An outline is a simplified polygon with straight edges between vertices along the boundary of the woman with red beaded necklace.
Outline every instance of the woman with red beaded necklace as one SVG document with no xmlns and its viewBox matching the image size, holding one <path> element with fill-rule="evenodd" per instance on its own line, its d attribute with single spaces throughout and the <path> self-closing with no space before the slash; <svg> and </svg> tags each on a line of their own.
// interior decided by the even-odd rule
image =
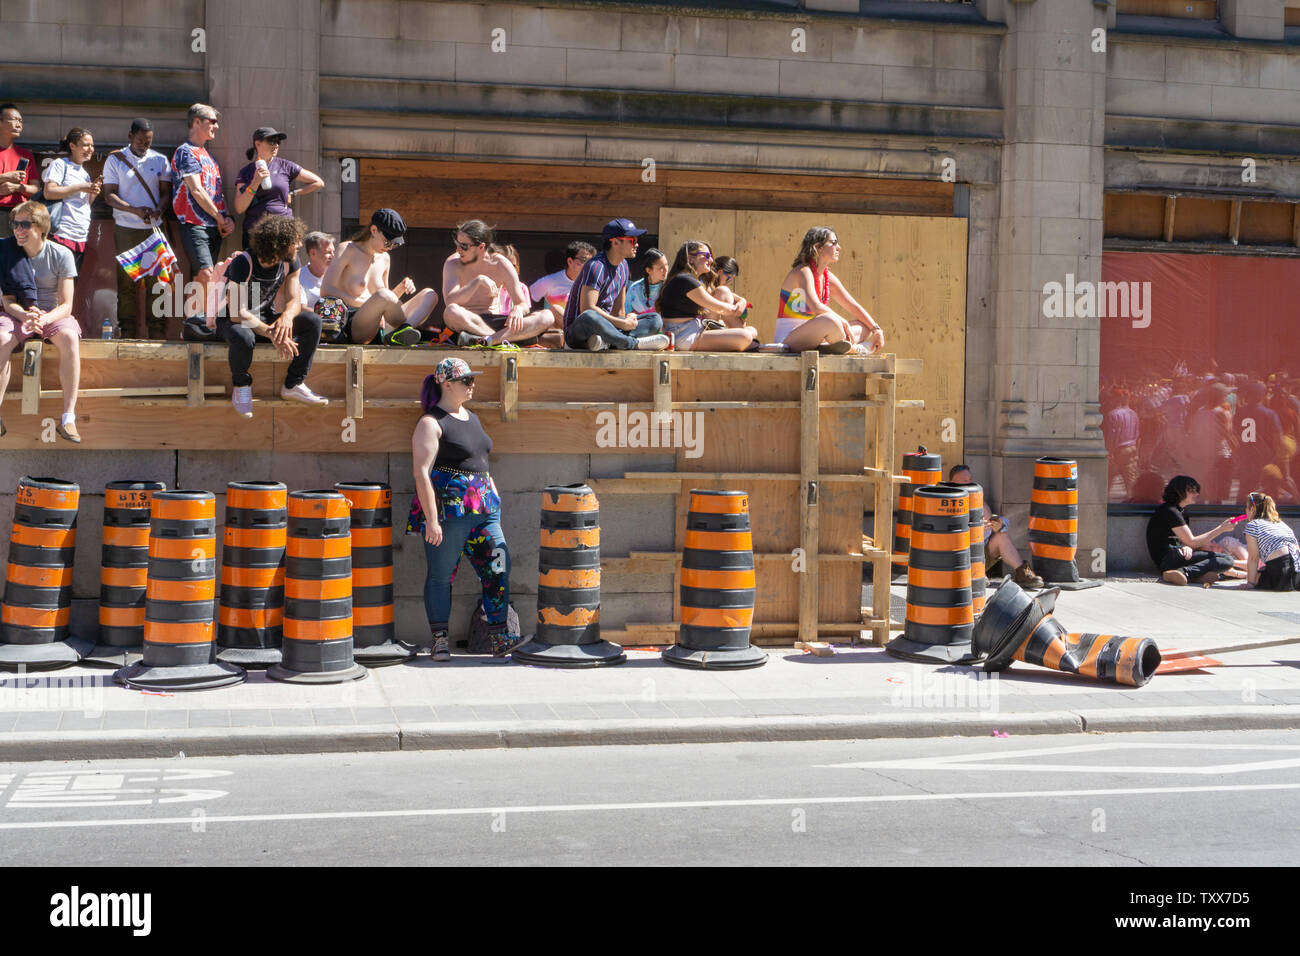
<svg viewBox="0 0 1300 956">
<path fill-rule="evenodd" d="M 798 255 L 783 283 L 774 339 L 794 352 L 815 349 L 832 354 L 868 354 L 884 347 L 884 333 L 867 312 L 847 291 L 829 267 L 840 259 L 840 244 L 834 232 L 826 227 L 812 227 L 805 235 Z M 851 316 L 846 319 L 833 310 L 832 301 Z"/>
</svg>

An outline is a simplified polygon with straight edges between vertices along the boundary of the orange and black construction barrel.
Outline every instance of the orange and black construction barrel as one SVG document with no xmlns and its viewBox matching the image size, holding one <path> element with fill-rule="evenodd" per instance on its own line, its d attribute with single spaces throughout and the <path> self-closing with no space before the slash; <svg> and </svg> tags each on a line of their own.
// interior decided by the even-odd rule
<svg viewBox="0 0 1300 956">
<path fill-rule="evenodd" d="M 976 629 L 975 646 L 987 654 L 983 670 L 994 672 L 1005 669 L 1013 661 L 1020 661 L 1093 679 L 1136 687 L 1146 685 L 1162 661 L 1156 642 L 1149 638 L 1070 632 L 1053 616 L 1059 589 L 1053 588 L 1032 598 L 1007 578 L 1002 583 Z"/>
<path fill-rule="evenodd" d="M 139 661 L 142 652 L 148 571 L 148 553 L 152 495 L 166 488 L 164 482 L 145 480 L 117 480 L 106 484 L 102 541 L 101 578 L 99 617 L 100 632 L 99 641 L 84 662 L 119 667 Z"/>
<path fill-rule="evenodd" d="M 265 668 L 280 662 L 284 597 L 284 556 L 287 534 L 287 488 L 283 483 L 272 481 L 237 481 L 227 484 L 226 507 L 217 634 L 218 659 L 250 668 Z"/>
<path fill-rule="evenodd" d="M 972 605 L 974 615 L 977 620 L 984 608 L 987 593 L 986 544 L 983 531 L 984 511 L 983 487 L 976 483 L 959 483 L 944 481 L 938 483 L 938 487 L 950 487 L 962 490 L 967 493 L 969 505 L 970 554 Z"/>
<path fill-rule="evenodd" d="M 286 553 L 282 662 L 269 668 L 268 676 L 276 680 L 300 683 L 332 683 L 365 678 L 367 669 L 356 663 L 353 654 L 352 579 L 349 502 L 343 495 L 333 490 L 291 491 L 288 501 L 288 534 Z"/>
<path fill-rule="evenodd" d="M 48 477 L 22 477 L 17 488 L 3 602 L 0 606 L 0 670 L 51 670 L 77 663 L 92 649 L 93 641 L 70 634 L 71 597 L 79 491 L 78 484 Z"/>
<path fill-rule="evenodd" d="M 353 631 L 353 651 L 356 662 L 369 667 L 397 664 L 414 658 L 415 650 L 398 644 L 395 637 L 392 500 L 391 486 L 380 482 L 339 482 L 334 488 L 348 500 L 351 511 L 351 540 Z"/>
<path fill-rule="evenodd" d="M 767 653 L 750 644 L 755 604 L 756 580 L 747 492 L 738 491 L 692 490 L 687 518 L 681 573 L 680 599 L 682 620 L 677 644 L 664 650 L 661 658 L 668 663 L 707 669 L 736 669 L 760 666 L 767 660 Z"/>
<path fill-rule="evenodd" d="M 216 539 L 215 496 L 206 490 L 159 491 L 152 496 L 143 660 L 114 672 L 114 679 L 125 686 L 148 690 L 200 690 L 240 683 L 247 677 L 244 668 L 215 659 L 214 603 L 216 587 Z"/>
<path fill-rule="evenodd" d="M 886 651 L 895 657 L 929 663 L 964 663 L 972 660 L 971 633 L 974 619 L 971 586 L 971 564 L 968 493 L 960 488 L 932 485 L 918 488 L 914 491 L 904 634 L 887 643 Z"/>
<path fill-rule="evenodd" d="M 1078 521 L 1077 461 L 1069 459 L 1045 457 L 1036 459 L 1031 497 L 1029 525 L 1029 545 L 1033 570 L 1047 583 L 1076 582 L 1080 580 L 1075 563 Z"/>
<path fill-rule="evenodd" d="M 600 586 L 599 509 L 597 498 L 586 484 L 543 488 L 540 532 L 537 627 L 534 636 L 514 650 L 512 656 L 521 663 L 560 667 L 589 667 L 618 664 L 627 661 L 622 647 L 600 638 Z"/>
<path fill-rule="evenodd" d="M 897 573 L 904 571 L 908 564 L 913 508 L 913 495 L 918 487 L 935 484 L 942 479 L 942 465 L 941 456 L 928 453 L 926 447 L 921 445 L 916 452 L 904 454 L 902 472 L 910 480 L 899 489 L 899 503 L 895 518 L 896 523 L 892 561 Z"/>
</svg>

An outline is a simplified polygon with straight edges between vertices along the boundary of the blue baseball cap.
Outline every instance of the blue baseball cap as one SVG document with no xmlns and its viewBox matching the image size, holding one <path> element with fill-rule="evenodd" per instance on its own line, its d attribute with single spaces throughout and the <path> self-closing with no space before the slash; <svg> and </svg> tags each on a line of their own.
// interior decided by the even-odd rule
<svg viewBox="0 0 1300 956">
<path fill-rule="evenodd" d="M 622 218 L 617 218 L 604 225 L 602 232 L 602 238 L 608 240 L 627 236 L 636 237 L 644 235 L 647 230 L 637 228 L 630 219 Z"/>
</svg>

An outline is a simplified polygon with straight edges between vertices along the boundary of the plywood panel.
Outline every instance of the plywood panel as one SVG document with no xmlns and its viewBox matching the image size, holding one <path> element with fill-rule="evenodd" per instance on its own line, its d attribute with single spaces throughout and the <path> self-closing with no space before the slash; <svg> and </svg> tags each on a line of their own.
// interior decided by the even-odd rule
<svg viewBox="0 0 1300 956">
<path fill-rule="evenodd" d="M 1174 241 L 1199 240 L 1226 241 L 1229 234 L 1229 223 L 1232 203 L 1227 200 L 1215 200 L 1190 197 L 1179 197 L 1177 204 L 1174 225 Z"/>
<path fill-rule="evenodd" d="M 1104 197 L 1104 233 L 1105 237 L 1141 239 L 1158 239 L 1162 237 L 1166 201 L 1164 196 L 1121 193 L 1107 193 Z"/>
<path fill-rule="evenodd" d="M 848 290 L 885 329 L 887 351 L 924 360 L 922 374 L 901 376 L 898 399 L 924 399 L 927 408 L 903 410 L 898 417 L 898 447 L 924 444 L 939 450 L 944 420 L 951 418 L 957 441 L 943 448 L 945 460 L 963 456 L 966 268 L 966 220 L 923 217 L 838 214 L 828 219 L 822 212 L 763 212 L 664 208 L 658 229 L 666 251 L 674 252 L 684 239 L 697 238 L 710 242 L 715 254 L 734 254 L 741 266 L 735 289 L 755 304 L 749 320 L 769 342 L 774 331 L 779 291 L 807 229 L 816 223 L 832 226 L 842 244 L 840 261 L 833 269 Z"/>
<path fill-rule="evenodd" d="M 1260 202 L 1243 202 L 1239 238 L 1241 244 L 1290 243 L 1292 234 L 1293 216 L 1296 206 L 1291 204 Z"/>
</svg>

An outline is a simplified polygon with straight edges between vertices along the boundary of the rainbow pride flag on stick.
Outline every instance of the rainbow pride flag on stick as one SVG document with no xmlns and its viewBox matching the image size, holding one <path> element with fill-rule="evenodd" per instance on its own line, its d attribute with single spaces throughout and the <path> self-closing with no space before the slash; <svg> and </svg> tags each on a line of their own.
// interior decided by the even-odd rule
<svg viewBox="0 0 1300 956">
<path fill-rule="evenodd" d="M 115 257 L 132 282 L 148 276 L 156 276 L 161 282 L 170 283 L 178 266 L 177 258 L 160 231 L 155 230 L 151 236 L 132 248 Z"/>
</svg>

